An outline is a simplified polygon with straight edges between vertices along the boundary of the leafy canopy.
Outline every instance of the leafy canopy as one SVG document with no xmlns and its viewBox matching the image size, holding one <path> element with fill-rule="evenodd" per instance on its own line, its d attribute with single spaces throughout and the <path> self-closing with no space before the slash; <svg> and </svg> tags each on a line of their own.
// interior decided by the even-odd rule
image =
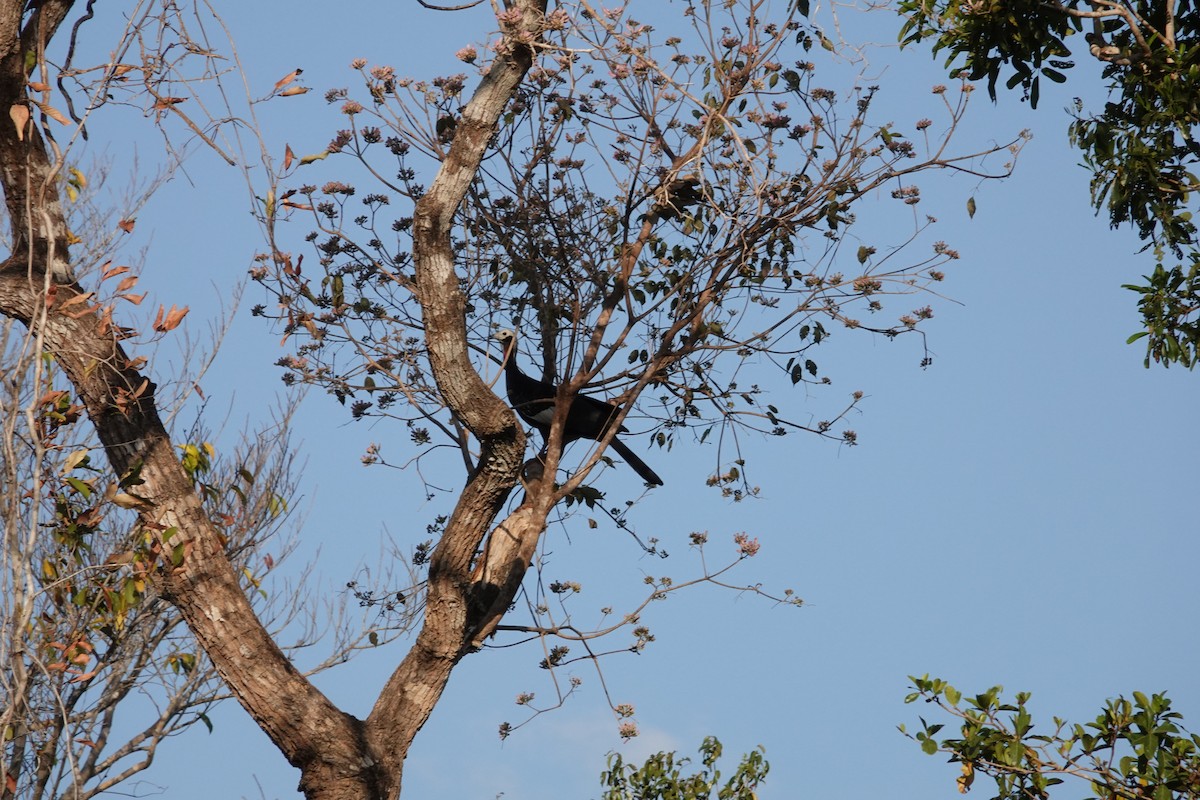
<svg viewBox="0 0 1200 800">
<path fill-rule="evenodd" d="M 1138 294 L 1144 329 L 1130 337 L 1129 342 L 1146 339 L 1146 361 L 1195 367 L 1200 337 L 1200 257 L 1193 215 L 1200 147 L 1193 135 L 1200 113 L 1200 14 L 1192 0 L 1137 0 L 1120 4 L 1104 0 L 970 0 L 902 0 L 898 10 L 906 18 L 899 36 L 904 46 L 930 39 L 934 55 L 946 51 L 946 67 L 973 80 L 986 80 L 993 101 L 1000 81 L 1037 107 L 1042 77 L 1062 84 L 1080 57 L 1098 65 L 1109 99 L 1095 110 L 1076 97 L 1068 135 L 1082 152 L 1084 164 L 1092 173 L 1091 202 L 1098 212 L 1106 212 L 1112 227 L 1131 226 L 1159 262 L 1143 284 L 1125 286 Z"/>
</svg>

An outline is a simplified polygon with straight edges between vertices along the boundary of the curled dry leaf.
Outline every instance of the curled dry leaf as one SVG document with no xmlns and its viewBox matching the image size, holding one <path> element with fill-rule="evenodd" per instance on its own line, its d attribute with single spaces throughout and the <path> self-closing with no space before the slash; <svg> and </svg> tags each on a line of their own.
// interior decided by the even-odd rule
<svg viewBox="0 0 1200 800">
<path fill-rule="evenodd" d="M 279 80 L 274 86 L 274 90 L 277 91 L 283 87 L 290 83 L 303 73 L 303 68 L 298 68 L 293 71 Z"/>
<path fill-rule="evenodd" d="M 127 219 L 124 219 L 118 222 L 118 227 L 126 233 L 132 233 L 132 232 L 136 223 L 136 218 L 131 218 Z"/>
<path fill-rule="evenodd" d="M 285 148 L 285 153 L 284 157 L 283 168 L 285 171 L 289 169 L 294 160 L 294 153 L 288 144 Z"/>
<path fill-rule="evenodd" d="M 74 469 L 88 457 L 90 452 L 88 448 L 83 448 L 71 453 L 64 461 L 60 469 L 60 473 L 65 475 L 69 473 Z"/>
<path fill-rule="evenodd" d="M 125 265 L 113 267 L 111 265 L 112 261 L 107 261 L 102 268 L 102 281 L 120 274 L 129 272 L 130 268 Z"/>
<path fill-rule="evenodd" d="M 304 94 L 310 91 L 308 87 L 294 86 L 280 92 L 280 96 L 284 96 L 284 97 L 300 95 Z"/>
<path fill-rule="evenodd" d="M 37 100 L 32 101 L 37 105 L 40 111 L 47 116 L 64 125 L 69 125 L 70 121 L 61 113 L 47 103 Z"/>
<path fill-rule="evenodd" d="M 173 303 L 171 310 L 164 313 L 164 306 L 161 305 L 153 325 L 154 330 L 165 333 L 177 327 L 181 322 L 188 312 L 189 308 L 186 306 L 179 310 Z"/>
<path fill-rule="evenodd" d="M 23 142 L 26 128 L 30 117 L 30 113 L 28 108 L 23 102 L 10 106 L 10 116 L 16 128 L 18 139 Z"/>
<path fill-rule="evenodd" d="M 65 314 L 72 306 L 80 304 L 86 304 L 93 296 L 94 292 L 87 292 L 68 298 L 60 307 L 60 312 Z"/>
</svg>

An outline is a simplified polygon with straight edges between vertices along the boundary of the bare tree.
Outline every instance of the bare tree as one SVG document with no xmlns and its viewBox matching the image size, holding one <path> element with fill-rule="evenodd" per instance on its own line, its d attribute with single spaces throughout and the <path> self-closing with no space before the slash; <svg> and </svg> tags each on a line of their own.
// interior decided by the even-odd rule
<svg viewBox="0 0 1200 800">
<path fill-rule="evenodd" d="M 938 90 L 946 117 L 903 128 L 871 118 L 874 87 L 857 87 L 843 96 L 822 86 L 807 53 L 828 40 L 794 8 L 784 11 L 761 0 L 670 4 L 671 28 L 662 33 L 631 16 L 635 8 L 525 0 L 494 5 L 496 33 L 491 44 L 459 52 L 475 73 L 414 80 L 362 62 L 362 97 L 335 90 L 326 96 L 348 120 L 323 152 L 297 158 L 289 146 L 278 165 L 261 149 L 271 183 L 254 188 L 267 245 L 250 273 L 275 299 L 255 313 L 277 318 L 294 350 L 281 361 L 291 381 L 324 386 L 357 416 L 392 416 L 409 426 L 417 463 L 453 451 L 465 483 L 420 561 L 428 570 L 407 590 L 420 610 L 419 628 L 365 720 L 341 711 L 292 665 L 248 597 L 238 546 L 209 506 L 199 468 L 211 455 L 193 441 L 181 460 L 160 415 L 161 391 L 126 352 L 113 309 L 74 283 L 62 201 L 64 161 L 37 117 L 53 108 L 30 73 L 52 69 L 41 54 L 73 6 L 66 0 L 24 5 L 6 0 L 0 8 L 0 86 L 14 126 L 0 125 L 0 170 L 13 231 L 12 253 L 0 269 L 0 311 L 28 326 L 35 353 L 49 352 L 73 392 L 67 400 L 94 428 L 115 480 L 111 497 L 136 515 L 132 538 L 142 543 L 130 578 L 177 611 L 225 684 L 301 775 L 300 789 L 311 798 L 390 798 L 399 795 L 405 755 L 459 662 L 499 636 L 542 640 L 548 668 L 564 663 L 571 644 L 598 658 L 595 640 L 624 628 L 645 643 L 636 608 L 593 630 L 533 602 L 528 622 L 504 621 L 524 584 L 537 598 L 573 590 L 526 576 L 548 522 L 576 502 L 595 505 L 605 497 L 589 483 L 624 426 L 667 462 L 671 448 L 713 438 L 721 444 L 711 484 L 736 498 L 753 491 L 735 442 L 747 430 L 779 436 L 802 429 L 853 444 L 855 434 L 830 422 L 801 422 L 764 389 L 773 370 L 802 386 L 827 382 L 815 350 L 836 329 L 893 337 L 915 331 L 932 312 L 916 295 L 943 278 L 941 266 L 958 255 L 942 241 L 914 257 L 908 247 L 877 247 L 855 233 L 859 200 L 882 191 L 913 219 L 913 241 L 933 221 L 916 216 L 918 173 L 946 169 L 999 178 L 1022 140 L 959 156 L 948 150 L 970 92 Z M 130 98 L 145 97 L 155 115 L 173 115 L 227 157 L 213 126 L 182 116 L 165 47 L 129 71 L 110 63 L 99 80 L 104 104 L 121 76 L 141 75 Z M 526 345 L 505 354 L 536 366 L 533 398 L 512 398 L 521 416 L 545 433 L 540 453 L 529 460 L 522 421 L 492 385 L 500 370 L 492 334 L 515 327 Z M 311 261 L 286 222 L 310 221 Z M 305 181 L 310 170 L 345 168 L 319 187 Z M 40 469 L 47 486 L 46 467 L 12 461 L 10 481 Z M 268 100 L 299 91 L 294 74 L 280 80 Z M 724 583 L 724 566 L 705 569 L 696 581 Z M 180 321 L 168 311 L 151 325 L 164 334 Z M 646 602 L 685 585 L 657 583 Z M 740 557 L 753 556 L 758 544 L 738 539 Z M 31 593 L 49 592 L 26 572 Z M 597 390 L 610 402 L 578 398 Z"/>
</svg>

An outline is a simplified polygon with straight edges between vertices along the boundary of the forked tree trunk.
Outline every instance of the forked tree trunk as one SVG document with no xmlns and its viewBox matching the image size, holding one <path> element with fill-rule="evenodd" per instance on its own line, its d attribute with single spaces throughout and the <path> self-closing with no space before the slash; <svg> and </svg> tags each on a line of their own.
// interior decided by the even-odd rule
<svg viewBox="0 0 1200 800">
<path fill-rule="evenodd" d="M 71 0 L 45 0 L 25 16 L 25 0 L 0 0 L 0 177 L 13 230 L 14 250 L 0 266 L 0 313 L 23 321 L 56 359 L 84 405 L 117 477 L 139 468 L 140 526 L 157 537 L 163 554 L 183 543 L 183 561 L 176 565 L 165 555 L 156 576 L 156 588 L 177 608 L 237 699 L 301 774 L 300 788 L 311 800 L 390 800 L 399 795 L 404 755 L 440 697 L 454 666 L 490 634 L 516 594 L 545 522 L 548 502 L 535 492 L 498 527 L 493 528 L 521 468 L 525 439 L 511 410 L 487 388 L 468 358 L 464 312 L 451 247 L 451 223 L 505 108 L 532 63 L 533 49 L 511 37 L 510 54 L 498 57 L 465 108 L 449 155 L 415 213 L 414 257 L 433 374 L 451 412 L 470 429 L 480 443 L 480 459 L 431 558 L 426 619 L 413 647 L 390 677 L 366 721 L 342 712 L 295 669 L 255 616 L 223 545 L 158 415 L 153 384 L 127 357 L 99 308 L 89 307 L 65 270 L 68 239 L 56 175 L 59 169 L 38 130 L 36 109 L 27 98 L 26 53 L 40 53 L 71 8 Z M 537 40 L 546 0 L 518 0 L 527 41 Z M 491 532 L 483 558 L 475 556 Z"/>
</svg>

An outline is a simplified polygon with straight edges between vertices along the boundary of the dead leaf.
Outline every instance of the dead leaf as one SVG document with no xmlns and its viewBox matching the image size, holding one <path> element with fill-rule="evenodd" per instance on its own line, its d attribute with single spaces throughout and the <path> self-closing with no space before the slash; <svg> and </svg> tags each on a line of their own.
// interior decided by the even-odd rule
<svg viewBox="0 0 1200 800">
<path fill-rule="evenodd" d="M 130 267 L 123 265 L 115 267 L 110 266 L 112 262 L 108 260 L 102 268 L 102 281 L 120 274 L 122 274 L 130 271 Z"/>
<path fill-rule="evenodd" d="M 973 764 L 967 762 L 962 764 L 961 770 L 961 774 L 956 780 L 958 791 L 963 794 L 967 793 L 970 789 L 974 779 L 974 771 Z"/>
<path fill-rule="evenodd" d="M 303 73 L 303 68 L 297 68 L 292 72 L 280 79 L 274 86 L 274 90 L 277 91 L 294 80 Z"/>
<path fill-rule="evenodd" d="M 92 291 L 86 293 L 78 294 L 66 300 L 60 307 L 60 311 L 64 312 L 73 306 L 82 303 L 86 303 L 93 295 Z"/>
<path fill-rule="evenodd" d="M 153 108 L 157 110 L 164 110 L 170 108 L 171 106 L 185 102 L 189 98 L 169 96 L 168 97 L 159 97 L 154 104 Z"/>
<path fill-rule="evenodd" d="M 132 233 L 136 222 L 136 218 L 130 218 L 128 219 L 124 219 L 118 222 L 118 227 L 123 231 L 127 233 Z"/>
<path fill-rule="evenodd" d="M 10 116 L 16 128 L 18 139 L 23 142 L 26 128 L 30 117 L 30 113 L 28 108 L 23 102 L 10 106 Z"/>
<path fill-rule="evenodd" d="M 301 95 L 310 91 L 309 87 L 293 86 L 279 93 L 280 96 L 287 97 Z"/>
<path fill-rule="evenodd" d="M 41 101 L 35 100 L 33 101 L 43 113 L 63 125 L 71 125 L 70 120 L 50 105 Z"/>
<path fill-rule="evenodd" d="M 148 292 L 137 295 L 125 294 L 121 295 L 122 298 L 135 305 L 140 305 L 144 298 L 147 296 Z"/>
<path fill-rule="evenodd" d="M 283 166 L 284 171 L 288 170 L 293 162 L 294 158 L 294 153 L 290 147 L 290 145 L 286 145 Z"/>
<path fill-rule="evenodd" d="M 113 72 L 114 77 L 120 77 L 133 70 L 138 69 L 135 65 L 119 64 L 114 67 Z"/>
<path fill-rule="evenodd" d="M 137 276 L 133 275 L 129 275 L 119 283 L 116 289 L 116 293 L 121 293 L 133 287 L 139 280 Z"/>
<path fill-rule="evenodd" d="M 298 203 L 290 201 L 283 201 L 281 205 L 288 208 L 305 211 L 312 211 L 314 207 L 310 204 L 304 203 Z"/>
<path fill-rule="evenodd" d="M 71 471 L 88 457 L 90 451 L 86 448 L 75 451 L 65 459 L 61 468 L 61 473 L 66 474 Z"/>
<path fill-rule="evenodd" d="M 35 406 L 49 405 L 55 403 L 64 396 L 66 395 L 66 391 L 57 390 L 53 390 L 44 394 L 35 404 Z"/>
<path fill-rule="evenodd" d="M 189 308 L 186 306 L 181 309 L 179 309 L 173 304 L 170 310 L 164 315 L 164 306 L 160 306 L 153 328 L 157 331 L 165 333 L 177 327 L 181 322 L 188 312 Z"/>
<path fill-rule="evenodd" d="M 31 80 L 28 83 L 29 88 L 37 92 L 47 92 L 50 90 L 50 86 L 41 82 Z"/>
</svg>

